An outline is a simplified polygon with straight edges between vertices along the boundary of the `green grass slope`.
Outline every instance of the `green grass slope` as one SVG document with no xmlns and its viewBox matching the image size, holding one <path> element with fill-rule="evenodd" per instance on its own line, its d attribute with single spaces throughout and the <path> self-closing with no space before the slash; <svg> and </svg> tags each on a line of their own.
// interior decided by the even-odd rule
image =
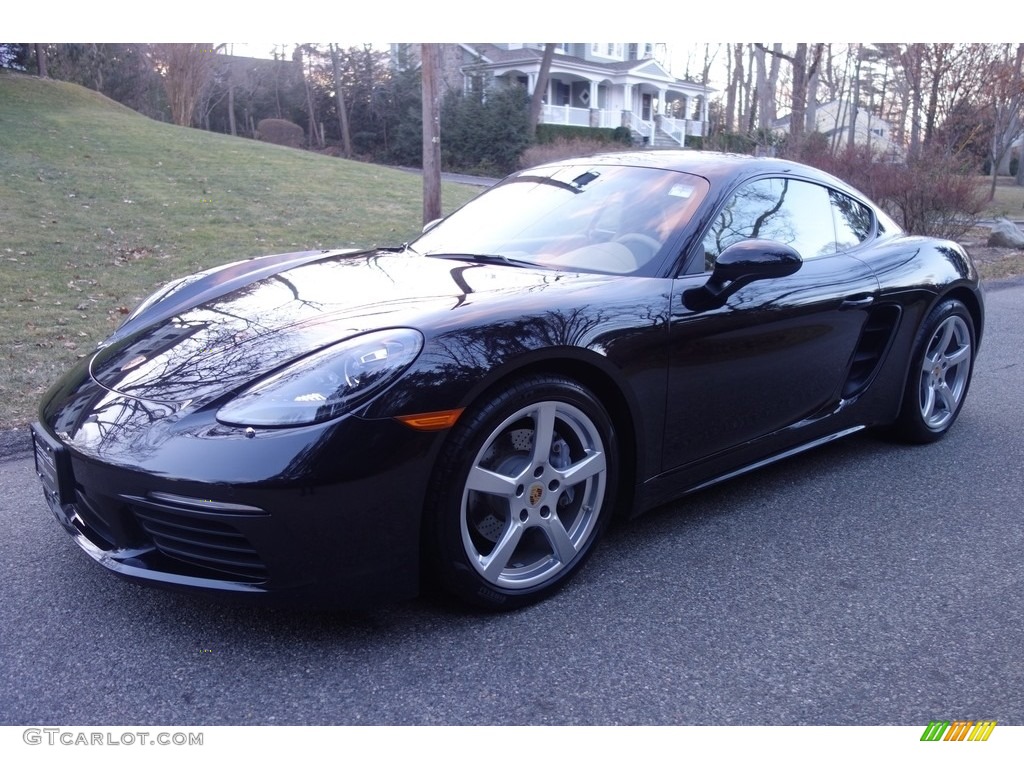
<svg viewBox="0 0 1024 768">
<path fill-rule="evenodd" d="M 417 233 L 422 213 L 422 182 L 419 176 L 391 169 L 155 122 L 91 91 L 72 84 L 0 73 L 0 365 L 4 375 L 0 376 L 0 428 L 23 424 L 33 418 L 39 397 L 52 381 L 114 328 L 128 308 L 169 278 L 241 258 L 284 251 L 400 243 Z M 442 191 L 447 211 L 476 195 L 479 189 L 450 183 Z"/>
</svg>

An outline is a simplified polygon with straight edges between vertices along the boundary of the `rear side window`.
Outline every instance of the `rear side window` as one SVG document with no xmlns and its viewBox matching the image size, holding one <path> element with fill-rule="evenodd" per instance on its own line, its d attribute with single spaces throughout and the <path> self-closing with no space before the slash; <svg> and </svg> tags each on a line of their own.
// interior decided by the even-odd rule
<svg viewBox="0 0 1024 768">
<path fill-rule="evenodd" d="M 845 251 L 856 247 L 869 238 L 873 230 L 873 215 L 869 208 L 850 197 L 834 190 L 829 190 L 829 196 L 831 201 L 834 217 L 837 247 L 839 251 Z"/>
</svg>

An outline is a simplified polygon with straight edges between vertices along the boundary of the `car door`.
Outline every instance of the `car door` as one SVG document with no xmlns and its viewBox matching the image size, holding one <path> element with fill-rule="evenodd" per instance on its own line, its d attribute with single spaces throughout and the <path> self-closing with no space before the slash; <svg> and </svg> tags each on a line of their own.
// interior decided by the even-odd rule
<svg viewBox="0 0 1024 768">
<path fill-rule="evenodd" d="M 790 178 L 764 178 L 742 186 L 724 204 L 703 238 L 704 258 L 689 275 L 676 278 L 672 300 L 665 436 L 663 443 L 663 470 L 669 470 L 713 458 L 835 409 L 869 310 L 878 292 L 878 283 L 868 265 L 844 251 L 870 235 L 872 217 L 865 207 L 821 185 Z M 804 262 L 791 275 L 762 277 L 734 286 L 716 301 L 700 301 L 718 257 L 731 243 L 754 238 L 783 243 L 796 249 Z M 848 233 L 850 214 L 839 210 L 852 202 L 859 217 L 853 237 Z M 837 239 L 836 219 L 844 220 Z M 783 440 L 801 441 L 797 434 Z"/>
</svg>

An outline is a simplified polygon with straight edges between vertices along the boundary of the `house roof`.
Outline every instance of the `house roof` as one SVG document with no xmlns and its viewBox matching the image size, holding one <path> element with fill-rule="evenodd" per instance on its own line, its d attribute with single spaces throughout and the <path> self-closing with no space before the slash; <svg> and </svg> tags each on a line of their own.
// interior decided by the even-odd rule
<svg viewBox="0 0 1024 768">
<path fill-rule="evenodd" d="M 675 77 L 652 58 L 636 60 L 607 62 L 590 61 L 583 58 L 559 53 L 554 53 L 552 60 L 552 68 L 599 73 L 623 76 L 633 74 L 641 77 L 662 80 L 671 85 L 700 89 L 710 92 L 715 90 L 701 84 Z M 543 58 L 543 50 L 527 47 L 512 49 L 501 48 L 491 43 L 463 44 L 463 47 L 479 56 L 483 64 L 504 67 L 527 66 L 525 67 L 539 66 Z"/>
</svg>

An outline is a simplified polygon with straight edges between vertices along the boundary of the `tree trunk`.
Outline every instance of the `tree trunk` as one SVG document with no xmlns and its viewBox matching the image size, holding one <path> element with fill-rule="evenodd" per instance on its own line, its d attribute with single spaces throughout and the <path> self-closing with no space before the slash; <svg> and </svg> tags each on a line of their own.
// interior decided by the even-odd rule
<svg viewBox="0 0 1024 768">
<path fill-rule="evenodd" d="M 556 44 L 546 43 L 534 91 L 531 95 L 528 127 L 529 125 L 530 136 L 535 137 L 539 121 L 544 97 L 547 92 L 550 69 Z"/>
<path fill-rule="evenodd" d="M 855 146 L 856 136 L 856 128 L 858 113 L 860 94 L 862 51 L 862 47 L 858 47 L 857 57 L 852 84 L 853 90 L 849 106 L 849 116 L 848 139 L 847 145 L 849 150 L 853 150 Z"/>
<path fill-rule="evenodd" d="M 441 158 L 440 131 L 439 44 L 422 43 L 421 48 L 423 149 L 423 225 L 441 217 L 441 195 L 440 180 Z"/>
<path fill-rule="evenodd" d="M 746 53 L 747 59 L 745 80 L 743 86 L 745 97 L 741 104 L 742 113 L 746 131 L 750 134 L 754 132 L 757 109 L 755 98 L 754 75 L 755 66 L 753 46 L 748 44 Z"/>
<path fill-rule="evenodd" d="M 773 123 L 778 118 L 777 98 L 776 94 L 781 63 L 781 56 L 782 48 L 781 43 L 774 43 L 772 51 L 774 55 L 769 69 L 768 82 L 769 86 L 767 108 L 768 106 L 767 118 Z"/>
<path fill-rule="evenodd" d="M 810 74 L 808 80 L 805 123 L 805 129 L 807 133 L 813 133 L 817 131 L 817 115 L 816 113 L 818 104 L 817 93 L 819 78 L 819 73 L 816 67 Z"/>
<path fill-rule="evenodd" d="M 48 78 L 48 65 L 46 44 L 40 44 L 35 44 L 35 48 L 37 63 L 37 73 L 40 78 Z"/>
<path fill-rule="evenodd" d="M 308 143 L 311 148 L 315 140 L 318 146 L 322 147 L 321 137 L 317 127 L 317 117 L 311 89 L 307 72 L 306 63 L 308 60 L 310 69 L 312 68 L 312 59 L 311 52 L 306 51 L 307 55 L 304 61 L 300 59 L 300 65 L 302 69 L 303 81 L 306 97 L 309 128 L 309 136 Z M 298 52 L 302 49 L 298 49 L 297 54 L 302 55 Z"/>
<path fill-rule="evenodd" d="M 761 136 L 759 141 L 764 141 L 767 146 L 768 137 L 774 127 L 777 117 L 777 109 L 776 94 L 780 64 L 784 55 L 779 43 L 774 43 L 770 52 L 764 44 L 756 43 L 754 47 L 754 56 L 757 73 L 756 94 L 758 118 L 761 129 Z M 771 62 L 768 66 L 766 56 L 771 53 Z"/>
<path fill-rule="evenodd" d="M 929 57 L 932 62 L 930 91 L 928 104 L 925 117 L 925 122 L 923 144 L 925 148 L 929 146 L 936 127 L 937 117 L 939 106 L 939 96 L 943 80 L 948 68 L 947 57 L 950 48 L 950 44 L 931 44 Z"/>
<path fill-rule="evenodd" d="M 734 126 L 738 127 L 742 119 L 742 89 L 744 73 L 742 56 L 743 44 L 735 43 L 731 52 L 731 75 L 727 92 L 725 123 L 725 132 L 733 132 Z M 727 50 L 727 64 L 730 60 Z"/>
<path fill-rule="evenodd" d="M 922 44 L 916 43 L 910 46 L 907 59 L 912 68 L 912 74 L 910 78 L 911 118 L 911 133 L 909 145 L 911 158 L 915 158 L 920 154 L 921 138 L 921 122 L 922 100 L 921 88 L 922 84 Z"/>
<path fill-rule="evenodd" d="M 352 146 L 349 123 L 339 69 L 337 49 L 336 45 L 332 43 L 330 47 L 332 62 L 333 78 L 336 97 L 343 151 L 343 156 L 349 159 L 352 155 Z"/>
<path fill-rule="evenodd" d="M 802 144 L 805 122 L 807 87 L 807 71 L 806 67 L 807 53 L 807 43 L 799 43 L 791 60 L 793 70 L 790 125 L 790 143 L 792 148 L 796 149 Z"/>
<path fill-rule="evenodd" d="M 228 113 L 230 130 L 231 136 L 237 136 L 237 131 L 235 113 L 234 86 L 233 80 L 229 79 L 228 92 Z M 231 78 L 230 72 L 228 77 Z"/>
</svg>

